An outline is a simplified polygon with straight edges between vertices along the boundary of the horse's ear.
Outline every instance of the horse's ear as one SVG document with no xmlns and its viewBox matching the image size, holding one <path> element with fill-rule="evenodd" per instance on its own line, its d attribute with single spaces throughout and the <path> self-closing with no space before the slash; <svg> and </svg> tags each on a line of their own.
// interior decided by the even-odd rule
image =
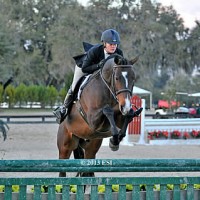
<svg viewBox="0 0 200 200">
<path fill-rule="evenodd" d="M 123 60 L 123 57 L 116 55 L 114 58 L 114 60 L 115 64 L 119 65 L 122 64 Z"/>
<path fill-rule="evenodd" d="M 132 64 L 133 65 L 134 64 L 139 60 L 139 56 L 141 55 L 136 56 L 134 59 L 133 59 L 129 61 L 131 65 Z"/>
</svg>

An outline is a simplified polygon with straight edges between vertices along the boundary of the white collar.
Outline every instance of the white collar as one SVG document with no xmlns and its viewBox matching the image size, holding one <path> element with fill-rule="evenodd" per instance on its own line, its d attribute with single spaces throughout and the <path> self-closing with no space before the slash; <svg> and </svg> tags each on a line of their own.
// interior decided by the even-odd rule
<svg viewBox="0 0 200 200">
<path fill-rule="evenodd" d="M 105 49 L 104 50 L 104 55 L 105 59 L 111 55 L 112 54 L 107 53 Z"/>
</svg>

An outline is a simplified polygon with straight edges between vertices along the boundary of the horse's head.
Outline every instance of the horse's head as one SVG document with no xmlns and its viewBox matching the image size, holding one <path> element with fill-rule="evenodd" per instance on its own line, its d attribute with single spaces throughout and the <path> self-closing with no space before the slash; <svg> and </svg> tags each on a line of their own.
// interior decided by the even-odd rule
<svg viewBox="0 0 200 200">
<path fill-rule="evenodd" d="M 138 59 L 131 60 L 133 61 L 128 61 L 124 58 L 118 55 L 116 55 L 116 56 L 110 59 L 106 62 L 102 71 L 104 82 L 106 81 L 107 85 L 107 86 L 115 99 L 117 100 L 119 105 L 119 109 L 123 115 L 124 115 L 128 114 L 131 108 L 132 108 L 131 101 L 132 92 L 135 80 L 135 75 L 133 67 L 133 65 L 137 60 Z"/>
</svg>

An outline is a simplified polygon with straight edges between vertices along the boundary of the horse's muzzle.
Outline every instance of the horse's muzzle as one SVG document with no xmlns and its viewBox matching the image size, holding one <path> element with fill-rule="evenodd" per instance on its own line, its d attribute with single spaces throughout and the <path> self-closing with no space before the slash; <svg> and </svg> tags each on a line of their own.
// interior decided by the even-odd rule
<svg viewBox="0 0 200 200">
<path fill-rule="evenodd" d="M 127 115 L 129 113 L 132 107 L 130 100 L 126 100 L 124 105 L 120 105 L 119 103 L 119 108 L 123 116 L 124 114 L 124 116 Z"/>
</svg>

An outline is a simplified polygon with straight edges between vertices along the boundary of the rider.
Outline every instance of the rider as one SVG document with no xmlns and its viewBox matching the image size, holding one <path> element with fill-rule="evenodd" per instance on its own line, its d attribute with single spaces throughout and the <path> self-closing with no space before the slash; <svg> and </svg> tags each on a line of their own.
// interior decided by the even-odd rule
<svg viewBox="0 0 200 200">
<path fill-rule="evenodd" d="M 66 114 L 67 109 L 73 100 L 73 92 L 77 83 L 81 77 L 82 77 L 86 74 L 90 74 L 97 70 L 101 68 L 104 59 L 105 59 L 112 54 L 116 53 L 122 56 L 123 56 L 123 52 L 117 47 L 120 43 L 120 38 L 119 34 L 116 30 L 112 29 L 108 29 L 103 32 L 101 36 L 101 40 L 102 44 L 98 44 L 94 46 L 87 52 L 82 64 L 82 68 L 81 68 L 77 65 L 75 66 L 75 70 L 72 84 L 65 98 L 64 103 L 59 109 L 54 110 L 53 114 L 55 114 L 57 118 L 57 122 L 60 123 L 63 121 Z"/>
</svg>

